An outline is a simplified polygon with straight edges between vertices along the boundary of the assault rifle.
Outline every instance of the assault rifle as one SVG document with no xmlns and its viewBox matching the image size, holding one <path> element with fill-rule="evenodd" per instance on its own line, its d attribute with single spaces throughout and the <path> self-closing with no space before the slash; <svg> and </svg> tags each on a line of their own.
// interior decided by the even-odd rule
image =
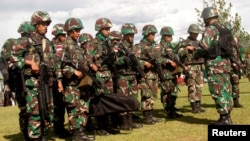
<svg viewBox="0 0 250 141">
<path fill-rule="evenodd" d="M 40 57 L 40 66 L 39 79 L 40 85 L 39 83 L 38 95 L 38 99 L 39 111 L 41 118 L 41 125 L 42 137 L 44 134 L 44 128 L 46 128 L 46 122 L 49 122 L 49 116 L 48 107 L 50 100 L 49 82 L 48 66 L 47 65 L 45 62 L 43 53 L 43 49 L 46 44 L 46 42 L 44 38 L 42 41 L 42 45 L 40 44 L 36 45 L 35 47 Z"/>
<path fill-rule="evenodd" d="M 157 60 L 155 59 L 157 58 L 152 58 L 148 52 L 147 49 L 144 49 L 144 52 L 146 56 L 148 59 L 147 61 L 151 63 L 153 66 L 153 71 L 157 73 L 159 78 L 160 78 L 161 83 L 162 82 L 165 82 L 165 80 L 164 76 L 162 72 L 162 69 L 161 64 L 159 64 Z"/>
<path fill-rule="evenodd" d="M 177 56 L 174 56 L 176 55 L 169 52 L 165 50 L 167 49 L 164 49 L 163 51 L 167 58 L 168 58 L 173 61 L 178 65 L 176 66 L 180 66 L 182 69 L 184 76 L 185 74 L 185 78 L 186 80 L 184 81 L 187 81 L 186 77 L 187 79 L 189 76 L 189 74 L 188 69 L 187 71 L 184 65 L 179 59 Z"/>
<path fill-rule="evenodd" d="M 137 74 L 139 78 L 139 79 L 143 78 L 145 79 L 145 83 L 151 88 L 146 78 L 146 76 L 138 61 L 136 57 L 133 53 L 129 52 L 122 42 L 121 41 L 120 47 L 125 53 L 126 56 L 130 59 L 130 63 L 127 65 L 131 66 L 131 67 Z"/>
</svg>

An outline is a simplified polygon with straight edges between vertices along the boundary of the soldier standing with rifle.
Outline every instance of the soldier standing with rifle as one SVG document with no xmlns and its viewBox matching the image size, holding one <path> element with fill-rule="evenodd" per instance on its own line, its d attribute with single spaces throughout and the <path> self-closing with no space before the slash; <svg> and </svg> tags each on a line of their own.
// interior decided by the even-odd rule
<svg viewBox="0 0 250 141">
<path fill-rule="evenodd" d="M 65 103 L 69 121 L 69 126 L 73 133 L 72 141 L 90 141 L 94 139 L 87 136 L 85 129 L 87 122 L 87 114 L 89 109 L 88 105 L 86 101 L 80 98 L 80 89 L 77 87 L 83 77 L 86 74 L 79 69 L 79 66 L 82 66 L 88 70 L 88 65 L 85 56 L 82 55 L 83 50 L 78 44 L 78 38 L 80 34 L 80 31 L 84 28 L 80 19 L 76 18 L 68 18 L 65 22 L 64 29 L 67 33 L 67 37 L 65 43 L 63 47 L 63 54 L 61 60 L 57 62 L 55 67 L 58 85 L 58 91 L 63 93 Z"/>
<path fill-rule="evenodd" d="M 121 41 L 118 45 L 118 49 L 117 56 L 118 58 L 116 64 L 117 62 L 118 82 L 118 90 L 119 94 L 122 94 L 126 96 L 133 97 L 136 99 L 138 98 L 138 92 L 137 79 L 136 77 L 138 69 L 137 71 L 134 67 L 140 67 L 140 65 L 137 59 L 134 55 L 133 53 L 134 47 L 133 42 L 134 44 L 134 36 L 137 32 L 137 30 L 134 24 L 130 23 L 126 23 L 122 25 L 121 32 L 123 36 L 123 37 Z M 143 127 L 139 124 L 134 123 L 132 118 L 133 114 L 133 111 L 130 111 L 126 112 L 120 113 L 121 119 L 121 124 L 120 129 L 123 130 L 131 130 L 134 128 L 139 128 Z"/>
<path fill-rule="evenodd" d="M 63 100 L 63 94 L 62 92 L 58 92 L 57 81 L 54 81 L 53 85 L 54 111 L 54 119 L 53 123 L 54 131 L 55 135 L 59 138 L 65 138 L 69 136 L 70 136 L 70 134 L 67 129 L 66 130 L 64 126 L 65 118 L 65 104 Z M 64 31 L 64 24 L 58 23 L 60 24 L 55 24 L 52 29 L 52 35 L 54 35 L 54 37 L 51 42 L 56 49 L 56 53 L 55 55 L 57 59 L 61 58 L 62 56 L 63 45 L 66 39 L 66 31 Z"/>
<path fill-rule="evenodd" d="M 94 71 L 96 78 L 100 81 L 102 85 L 101 86 L 96 88 L 96 93 L 99 94 L 114 94 L 112 75 L 116 75 L 115 64 L 116 59 L 114 51 L 112 47 L 111 48 L 111 43 L 109 37 L 110 33 L 110 29 L 112 26 L 110 19 L 106 18 L 100 18 L 96 20 L 95 27 L 96 32 L 97 30 L 96 36 L 91 42 L 90 40 L 91 47 L 92 45 L 91 50 L 87 51 L 88 53 L 91 57 L 93 61 L 93 64 L 91 64 L 92 71 Z M 95 116 L 97 127 L 98 128 L 97 133 L 98 135 L 102 135 L 117 134 L 121 131 L 114 128 L 112 129 L 109 125 L 109 120 L 110 114 L 104 114 L 106 115 L 101 115 Z"/>
<path fill-rule="evenodd" d="M 143 39 L 139 43 L 135 45 L 135 56 L 137 56 L 139 60 L 139 62 L 145 74 L 145 77 L 139 80 L 139 89 L 141 89 L 141 109 L 143 113 L 143 123 L 145 124 L 152 125 L 158 122 L 159 122 L 163 121 L 161 119 L 153 116 L 153 109 L 155 98 L 157 98 L 158 86 L 158 76 L 157 72 L 162 70 L 156 70 L 159 68 L 158 61 L 160 58 L 161 51 L 159 45 L 154 41 L 156 32 L 157 34 L 157 29 L 154 25 L 148 24 L 150 25 L 145 25 L 142 30 Z"/>
<path fill-rule="evenodd" d="M 176 112 L 176 108 L 175 107 L 177 96 L 178 91 L 177 80 L 177 76 L 175 75 L 179 75 L 182 72 L 178 70 L 181 66 L 183 64 L 179 62 L 179 58 L 175 54 L 175 48 L 171 42 L 172 41 L 172 37 L 174 34 L 172 27 L 168 26 L 164 26 L 163 28 L 162 26 L 160 33 L 162 37 L 160 43 L 161 50 L 162 54 L 162 59 L 163 57 L 161 64 L 163 76 L 163 80 L 160 85 L 161 87 L 161 100 L 167 116 L 169 118 L 175 118 L 182 117 L 183 115 Z"/>
<path fill-rule="evenodd" d="M 201 107 L 201 103 L 202 89 L 201 89 L 203 82 L 203 77 L 202 66 L 204 63 L 204 59 L 202 58 L 195 59 L 194 56 L 194 51 L 187 51 L 185 48 L 190 45 L 194 45 L 197 49 L 200 48 L 199 45 L 200 44 L 198 40 L 197 39 L 198 36 L 201 31 L 200 27 L 196 24 L 192 24 L 188 27 L 188 31 L 187 31 L 189 35 L 187 39 L 183 40 L 178 43 L 177 50 L 181 62 L 183 62 L 185 66 L 186 66 L 189 73 L 189 76 L 185 76 L 187 81 L 186 84 L 188 88 L 188 100 L 190 103 L 192 110 L 193 113 L 198 113 L 206 111 Z"/>
</svg>

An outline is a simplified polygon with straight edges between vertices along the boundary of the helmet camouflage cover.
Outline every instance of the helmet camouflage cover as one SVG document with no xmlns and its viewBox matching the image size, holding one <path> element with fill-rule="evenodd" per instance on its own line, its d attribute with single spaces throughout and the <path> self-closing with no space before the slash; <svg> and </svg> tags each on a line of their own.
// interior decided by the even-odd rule
<svg viewBox="0 0 250 141">
<path fill-rule="evenodd" d="M 79 43 L 83 44 L 84 43 L 88 42 L 93 39 L 93 36 L 91 34 L 87 33 L 82 33 L 79 37 Z"/>
<path fill-rule="evenodd" d="M 34 25 L 38 24 L 40 22 L 48 22 L 48 26 L 51 22 L 51 19 L 48 13 L 44 11 L 37 11 L 35 12 L 34 12 L 31 18 L 31 23 Z"/>
<path fill-rule="evenodd" d="M 76 29 L 83 29 L 84 27 L 81 20 L 78 18 L 68 18 L 65 22 L 64 26 L 64 30 L 68 32 L 69 31 Z"/>
<path fill-rule="evenodd" d="M 32 22 L 26 21 L 25 21 L 21 23 L 17 31 L 17 32 L 21 34 L 25 33 L 29 33 L 28 34 L 34 31 L 35 29 L 35 27 L 30 23 Z"/>
<path fill-rule="evenodd" d="M 123 35 L 128 34 L 136 34 L 137 33 L 137 29 L 135 25 L 132 23 L 126 23 L 122 25 L 121 32 Z"/>
<path fill-rule="evenodd" d="M 66 34 L 66 32 L 64 30 L 64 24 L 55 24 L 53 27 L 52 31 L 52 35 L 57 36 L 57 35 Z"/>
<path fill-rule="evenodd" d="M 145 25 L 142 30 L 142 35 L 145 36 L 146 36 L 151 33 L 157 33 L 158 32 L 156 27 L 153 25 Z"/>
<path fill-rule="evenodd" d="M 115 39 L 121 40 L 122 39 L 122 35 L 121 32 L 117 31 L 114 31 L 110 32 L 109 38 L 112 40 Z"/>
<path fill-rule="evenodd" d="M 198 26 L 200 25 L 195 24 L 191 24 L 189 27 L 187 32 L 190 33 L 200 33 L 201 31 L 200 27 Z"/>
<path fill-rule="evenodd" d="M 218 17 L 219 16 L 218 11 L 216 8 L 211 7 L 207 7 L 205 8 L 204 8 L 201 14 L 201 18 L 205 19 L 213 17 Z"/>
<path fill-rule="evenodd" d="M 95 24 L 95 29 L 96 31 L 100 31 L 101 29 L 109 27 L 110 29 L 112 26 L 112 25 L 111 21 L 107 18 L 101 18 L 97 20 Z"/>
<path fill-rule="evenodd" d="M 164 28 L 163 26 L 160 32 L 160 33 L 162 36 L 167 35 L 174 35 L 174 31 L 173 31 L 172 27 L 168 26 L 164 26 Z"/>
</svg>

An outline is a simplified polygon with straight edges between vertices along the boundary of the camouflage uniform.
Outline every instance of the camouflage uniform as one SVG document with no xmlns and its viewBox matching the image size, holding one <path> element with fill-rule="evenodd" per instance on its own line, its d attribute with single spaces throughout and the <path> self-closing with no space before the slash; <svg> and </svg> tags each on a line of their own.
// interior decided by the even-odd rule
<svg viewBox="0 0 250 141">
<path fill-rule="evenodd" d="M 110 94 L 114 93 L 113 82 L 111 73 L 112 74 L 111 67 L 110 69 L 111 64 L 115 63 L 115 57 L 113 54 L 111 59 L 108 59 L 109 53 L 110 55 L 114 51 L 111 42 L 109 38 L 108 38 L 110 34 L 110 29 L 112 26 L 112 24 L 110 20 L 106 18 L 101 18 L 96 20 L 95 27 L 95 31 L 97 31 L 96 36 L 93 40 L 90 41 L 91 46 L 88 50 L 87 52 L 91 57 L 95 66 L 97 66 L 97 70 L 95 70 L 94 69 L 96 78 L 100 81 L 102 85 L 99 87 L 95 88 L 97 94 Z M 121 132 L 118 130 L 112 129 L 108 127 L 109 125 L 109 119 L 110 115 L 108 113 L 107 115 L 95 116 L 95 118 L 97 122 L 98 129 L 97 134 L 100 135 L 109 135 L 109 133 L 113 133 L 116 134 Z"/>
<path fill-rule="evenodd" d="M 188 37 L 186 40 L 180 42 L 179 45 L 180 45 L 177 50 L 178 54 L 182 63 L 183 61 L 185 66 L 186 66 L 189 73 L 189 76 L 184 76 L 189 78 L 184 78 L 187 80 L 186 84 L 188 88 L 188 99 L 192 108 L 192 112 L 195 113 L 204 112 L 204 109 L 201 108 L 201 102 L 202 90 L 201 88 L 203 84 L 203 79 L 202 65 L 204 64 L 204 60 L 203 58 L 195 59 L 194 56 L 194 52 L 192 51 L 188 51 L 186 50 L 186 46 L 190 46 L 191 45 L 197 48 L 201 48 L 199 46 L 199 42 L 197 39 L 198 36 L 201 31 L 200 27 L 199 26 L 195 24 L 191 24 L 188 29 L 189 36 Z"/>
<path fill-rule="evenodd" d="M 153 71 L 153 67 L 149 62 L 150 58 L 146 55 L 148 54 L 152 58 L 157 60 L 160 59 L 161 52 L 160 47 L 154 40 L 155 33 L 157 33 L 157 28 L 153 25 L 145 25 L 142 30 L 143 39 L 139 43 L 135 45 L 135 56 L 139 57 L 141 67 L 142 67 L 145 74 L 145 79 L 143 79 L 139 80 L 139 87 L 141 95 L 141 109 L 143 112 L 143 117 L 144 115 L 143 122 L 144 124 L 148 124 L 151 125 L 161 121 L 161 119 L 159 119 L 153 116 L 153 108 L 154 102 L 157 97 L 158 89 L 158 78 L 157 73 Z M 147 68 L 145 65 L 147 64 L 150 64 Z M 148 82 L 149 86 L 147 84 Z"/>
<path fill-rule="evenodd" d="M 65 22 L 64 26 L 64 30 L 66 31 L 68 36 L 62 48 L 63 52 L 62 60 L 58 61 L 55 67 L 57 79 L 58 79 L 58 87 L 61 82 L 63 83 L 64 90 L 63 94 L 67 112 L 68 113 L 69 125 L 70 129 L 73 133 L 72 141 L 85 141 L 94 140 L 87 136 L 84 130 L 87 122 L 87 115 L 89 108 L 89 104 L 82 99 L 80 99 L 80 91 L 78 85 L 83 75 L 87 75 L 79 71 L 77 67 L 79 63 L 88 70 L 88 65 L 85 57 L 82 53 L 83 51 L 81 47 L 77 43 L 77 37 L 73 35 L 80 35 L 80 30 L 84 28 L 80 19 L 76 18 L 68 18 Z"/>
<path fill-rule="evenodd" d="M 59 92 L 58 93 L 57 85 L 56 81 L 54 81 L 53 86 L 54 105 L 54 119 L 53 124 L 55 135 L 60 138 L 64 138 L 70 135 L 68 131 L 64 128 L 65 114 L 65 104 L 63 100 L 63 93 Z M 52 29 L 52 35 L 54 35 L 54 37 L 51 41 L 56 50 L 55 58 L 57 62 L 58 60 L 56 59 L 61 59 L 62 57 L 63 47 L 65 43 L 66 37 L 66 31 L 64 31 L 64 24 L 58 23 L 60 24 L 55 24 Z"/>
<path fill-rule="evenodd" d="M 137 99 L 138 97 L 138 88 L 136 76 L 136 72 L 132 68 L 129 56 L 129 53 L 133 54 L 134 44 L 133 46 L 134 40 L 134 36 L 137 32 L 137 30 L 134 24 L 130 23 L 126 23 L 122 25 L 121 32 L 122 35 L 118 36 L 116 36 L 118 40 L 122 39 L 120 43 L 118 43 L 117 62 L 116 61 L 117 66 L 118 78 L 118 93 L 126 96 L 133 97 Z M 138 128 L 142 127 L 138 124 L 133 123 L 132 115 L 132 111 L 127 111 L 129 112 L 120 113 L 122 121 L 121 123 L 120 129 L 125 130 L 130 130 L 133 128 Z M 111 34 L 112 36 L 112 31 Z M 123 34 L 123 39 L 122 37 Z"/>
<path fill-rule="evenodd" d="M 206 25 L 205 31 L 204 31 L 202 40 L 201 41 L 201 45 L 202 49 L 200 49 L 196 50 L 195 57 L 198 57 L 205 56 L 205 64 L 208 80 L 209 92 L 210 90 L 211 95 L 214 100 L 216 105 L 216 109 L 220 116 L 219 120 L 212 124 L 232 124 L 231 117 L 230 119 L 230 114 L 233 108 L 232 91 L 232 89 L 230 81 L 230 77 L 231 65 L 230 60 L 219 55 L 220 56 L 214 57 L 210 57 L 215 54 L 215 51 L 213 50 L 214 46 L 218 44 L 219 32 L 217 28 L 209 23 L 211 19 L 215 20 L 215 23 L 219 15 L 217 10 L 211 7 L 208 7 L 203 9 L 201 16 L 204 20 Z"/>
<path fill-rule="evenodd" d="M 165 81 L 160 83 L 161 89 L 161 101 L 166 112 L 168 118 L 172 118 L 181 117 L 182 115 L 176 112 L 175 104 L 176 104 L 177 95 L 178 91 L 177 80 L 177 75 L 179 75 L 181 73 L 177 70 L 179 69 L 178 66 L 172 66 L 171 62 L 175 62 L 176 64 L 175 60 L 173 60 L 166 54 L 169 54 L 178 58 L 178 56 L 175 56 L 175 48 L 173 44 L 171 43 L 172 39 L 172 37 L 174 34 L 172 27 L 166 26 L 162 27 L 162 28 L 160 33 L 162 37 L 160 43 L 161 53 L 162 58 L 161 62 L 162 66 L 162 73 L 163 71 Z"/>
</svg>

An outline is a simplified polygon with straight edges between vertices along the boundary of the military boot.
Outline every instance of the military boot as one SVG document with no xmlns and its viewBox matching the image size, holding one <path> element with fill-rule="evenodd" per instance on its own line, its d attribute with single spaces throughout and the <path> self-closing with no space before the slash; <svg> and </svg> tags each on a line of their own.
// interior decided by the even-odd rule
<svg viewBox="0 0 250 141">
<path fill-rule="evenodd" d="M 133 122 L 133 117 L 132 113 L 128 113 L 127 115 L 128 121 L 129 126 L 134 129 L 141 128 L 142 126 L 142 124 L 138 124 Z"/>
<path fill-rule="evenodd" d="M 225 115 L 220 115 L 220 117 L 216 122 L 210 123 L 213 125 L 232 125 L 233 124 L 231 119 L 230 114 L 223 114 Z"/>
<path fill-rule="evenodd" d="M 242 108 L 244 106 L 239 103 L 239 98 L 234 98 L 233 101 L 234 107 L 237 108 Z"/>
<path fill-rule="evenodd" d="M 200 113 L 201 112 L 205 112 L 205 111 L 201 106 L 201 101 L 196 101 L 196 105 Z"/>
<path fill-rule="evenodd" d="M 192 113 L 199 113 L 200 112 L 196 103 L 197 102 L 190 102 L 191 107 L 192 109 Z"/>
<path fill-rule="evenodd" d="M 122 123 L 120 127 L 121 130 L 132 130 L 132 127 L 130 127 L 127 114 L 123 115 L 121 115 Z"/>
<path fill-rule="evenodd" d="M 148 125 L 152 125 L 155 124 L 155 121 L 153 120 L 150 112 L 152 111 L 148 110 L 145 110 L 147 111 L 143 111 L 143 123 Z"/>
<path fill-rule="evenodd" d="M 103 116 L 96 116 L 95 119 L 96 117 L 97 130 L 97 134 L 101 136 L 105 136 L 110 135 L 105 129 L 104 131 L 104 125 L 105 127 L 104 122 L 108 122 L 106 121 L 104 121 Z"/>
<path fill-rule="evenodd" d="M 167 112 L 167 118 L 172 119 L 183 117 L 183 115 L 178 113 L 174 110 L 174 107 L 167 108 L 169 109 Z"/>
<path fill-rule="evenodd" d="M 93 138 L 88 137 L 86 133 L 85 132 L 82 127 L 78 129 L 74 129 L 72 139 L 72 141 L 92 141 L 95 139 Z"/>
<path fill-rule="evenodd" d="M 162 120 L 161 118 L 156 118 L 158 117 L 153 116 L 153 110 L 150 110 L 150 116 L 151 116 L 153 121 L 156 123 L 163 121 Z"/>
</svg>

